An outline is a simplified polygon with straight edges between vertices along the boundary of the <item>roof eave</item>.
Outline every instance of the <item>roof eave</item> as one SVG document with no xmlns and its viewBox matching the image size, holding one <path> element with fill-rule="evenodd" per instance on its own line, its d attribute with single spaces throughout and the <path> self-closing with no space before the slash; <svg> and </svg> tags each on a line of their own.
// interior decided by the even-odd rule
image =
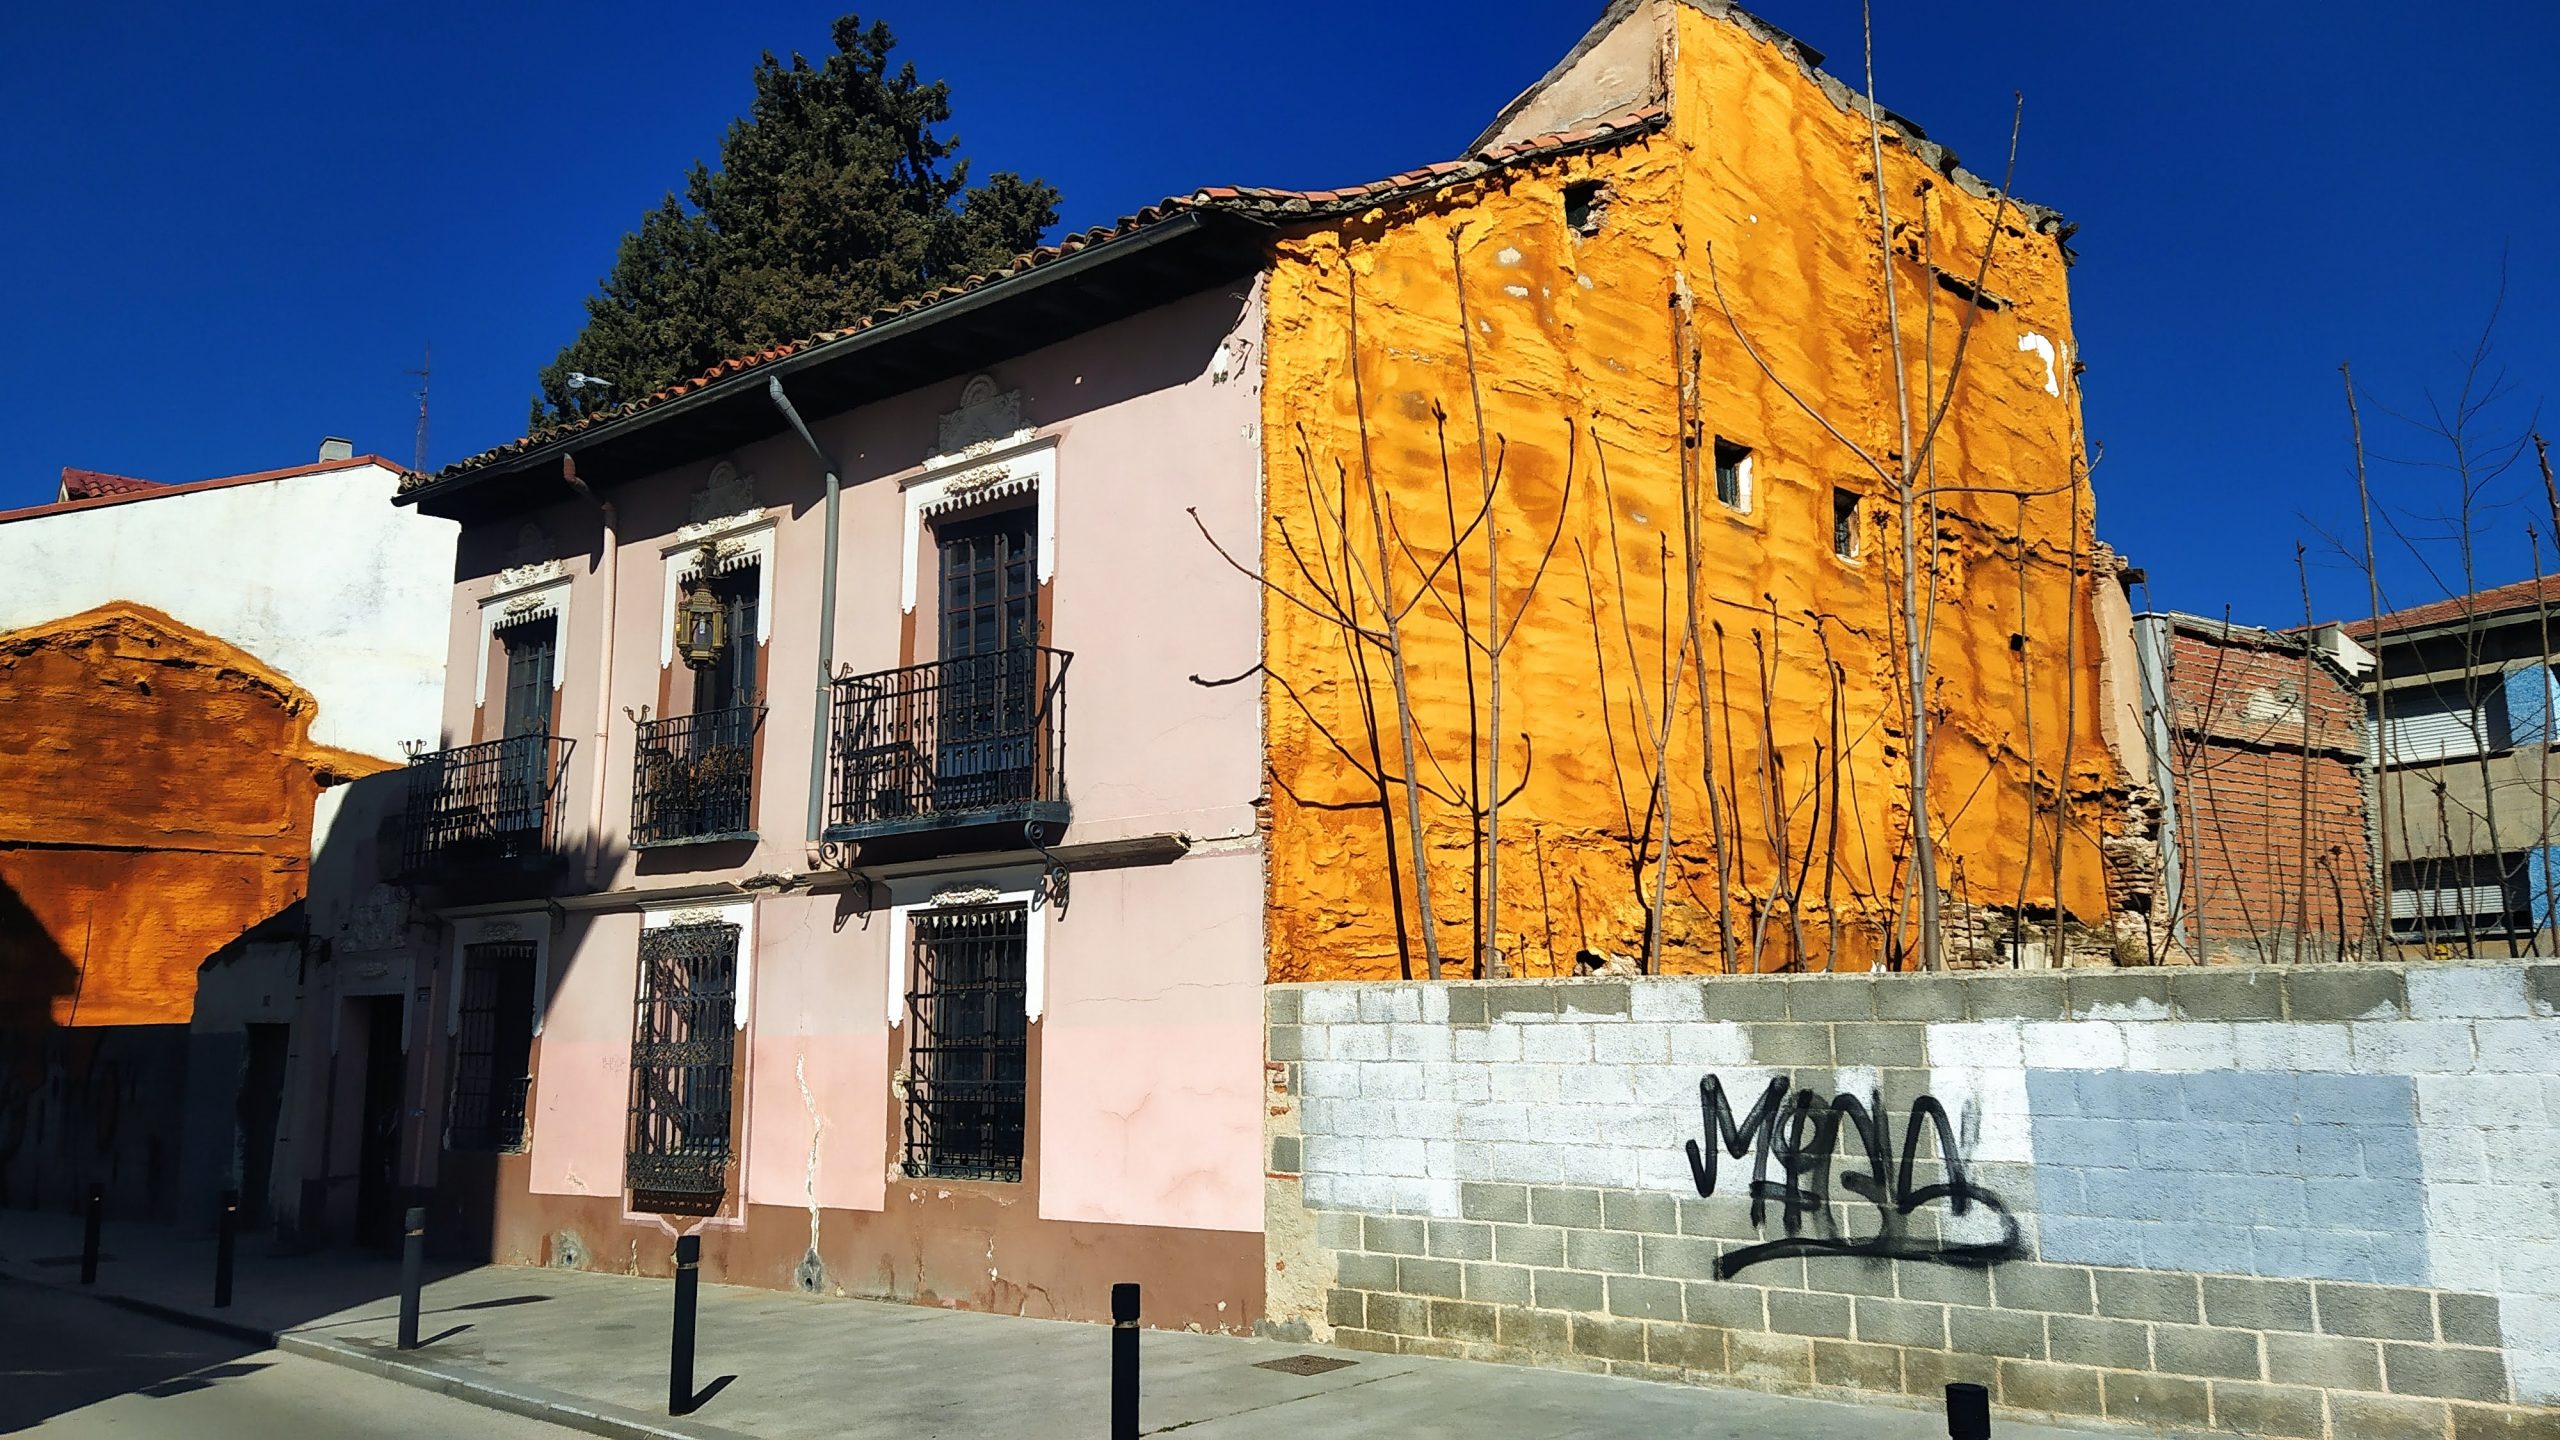
<svg viewBox="0 0 2560 1440">
<path fill-rule="evenodd" d="M 1187 210 L 1163 220 L 899 314 L 768 363 L 749 366 L 678 397 L 547 440 L 482 467 L 434 479 L 395 496 L 400 505 L 443 504 L 494 480 L 555 468 L 560 460 L 733 400 L 746 391 L 761 392 L 769 381 L 841 364 L 877 348 L 961 318 L 1078 279 L 1171 242 L 1202 233 L 1212 217 L 1198 210 Z M 1242 223 L 1266 234 L 1270 226 L 1235 216 L 1218 216 L 1223 223 Z"/>
</svg>

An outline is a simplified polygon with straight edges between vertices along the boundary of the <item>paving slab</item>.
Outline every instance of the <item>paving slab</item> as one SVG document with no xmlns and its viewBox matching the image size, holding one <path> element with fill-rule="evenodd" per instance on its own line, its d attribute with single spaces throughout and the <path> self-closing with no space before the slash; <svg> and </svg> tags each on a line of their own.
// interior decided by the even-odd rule
<svg viewBox="0 0 2560 1440">
<path fill-rule="evenodd" d="M 98 1291 L 175 1316 L 274 1333 L 279 1348 L 624 1440 L 648 1437 L 899 1440 L 1009 1440 L 1030 1432 L 1101 1433 L 1107 1425 L 1109 1330 L 1100 1326 L 712 1285 L 702 1286 L 696 1376 L 706 1394 L 691 1415 L 668 1417 L 666 1383 L 672 1286 L 664 1280 L 510 1266 L 438 1267 L 422 1291 L 421 1350 L 396 1350 L 398 1265 L 384 1258 L 242 1252 L 234 1308 L 210 1309 L 211 1244 L 130 1225 L 111 1228 Z M 1142 1334 L 1142 1430 L 1192 1440 L 1410 1440 L 1417 1435 L 1546 1436 L 1649 1434 L 1712 1440 L 1943 1440 L 1945 1419 L 1928 1411 L 1411 1356 L 1387 1356 L 1239 1337 L 1148 1330 Z M 44 1263 L 78 1251 L 77 1218 L 0 1212 L 0 1274 L 45 1284 L 76 1285 L 76 1267 Z M 2002 1422 L 1999 1440 L 2066 1440 L 2164 1433 Z M 1267 1367 L 1303 1354 L 1348 1362 L 1315 1375 Z"/>
</svg>

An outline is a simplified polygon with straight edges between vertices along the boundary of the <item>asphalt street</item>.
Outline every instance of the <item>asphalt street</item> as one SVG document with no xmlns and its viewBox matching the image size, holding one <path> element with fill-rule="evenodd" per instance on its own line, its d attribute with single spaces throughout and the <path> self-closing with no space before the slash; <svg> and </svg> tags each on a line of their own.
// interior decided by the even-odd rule
<svg viewBox="0 0 2560 1440">
<path fill-rule="evenodd" d="M 191 1440 L 277 1440 L 280 1436 L 363 1437 L 373 1440 L 469 1435 L 497 1440 L 557 1440 L 575 1433 L 315 1360 L 262 1349 L 118 1308 L 77 1293 L 0 1279 L 0 1433 L 57 1436 L 184 1436 Z"/>
</svg>

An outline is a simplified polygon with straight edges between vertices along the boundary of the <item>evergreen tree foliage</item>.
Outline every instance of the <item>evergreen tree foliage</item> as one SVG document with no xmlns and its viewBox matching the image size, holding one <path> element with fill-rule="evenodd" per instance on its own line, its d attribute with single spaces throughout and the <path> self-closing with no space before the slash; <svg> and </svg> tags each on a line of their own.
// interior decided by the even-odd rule
<svg viewBox="0 0 2560 1440">
<path fill-rule="evenodd" d="M 983 270 L 1036 245 L 1057 217 L 1058 193 L 1046 183 L 1004 171 L 973 187 L 957 143 L 936 133 L 951 118 L 947 82 L 921 83 L 911 61 L 892 66 L 893 35 L 886 25 L 847 14 L 832 26 L 836 52 L 817 67 L 795 53 L 786 65 L 767 52 L 757 64 L 753 105 L 724 136 L 719 169 L 692 166 L 681 199 L 671 193 L 622 239 L 613 267 L 587 302 L 587 325 L 540 375 L 530 425 L 536 430 L 649 393 L 731 357 L 848 324 L 873 311 Z M 609 387 L 569 388 L 573 371 L 606 379 Z"/>
</svg>

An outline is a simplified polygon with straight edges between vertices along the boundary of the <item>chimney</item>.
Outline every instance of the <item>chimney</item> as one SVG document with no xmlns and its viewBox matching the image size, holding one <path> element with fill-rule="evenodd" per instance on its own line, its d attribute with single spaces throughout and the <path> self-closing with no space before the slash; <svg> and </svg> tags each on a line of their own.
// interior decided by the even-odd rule
<svg viewBox="0 0 2560 1440">
<path fill-rule="evenodd" d="M 317 460 L 323 462 L 352 459 L 354 454 L 351 441 L 343 437 L 327 436 L 320 443 Z"/>
</svg>

